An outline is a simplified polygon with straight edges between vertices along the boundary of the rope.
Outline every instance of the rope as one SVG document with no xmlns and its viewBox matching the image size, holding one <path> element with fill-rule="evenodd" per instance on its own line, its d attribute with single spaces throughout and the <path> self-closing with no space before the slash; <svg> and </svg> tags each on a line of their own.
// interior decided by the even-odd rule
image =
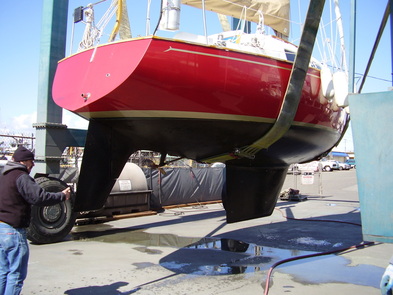
<svg viewBox="0 0 393 295">
<path fill-rule="evenodd" d="M 93 6 L 108 0 L 103 0 L 89 5 L 84 9 L 84 13 L 86 18 L 86 26 L 83 37 L 82 41 L 80 42 L 78 51 L 84 50 L 92 47 L 96 44 L 98 44 L 100 39 L 103 34 L 105 28 L 108 24 L 111 19 L 116 12 L 118 8 L 118 0 L 112 0 L 110 6 L 96 25 L 95 26 L 94 13 Z"/>
</svg>

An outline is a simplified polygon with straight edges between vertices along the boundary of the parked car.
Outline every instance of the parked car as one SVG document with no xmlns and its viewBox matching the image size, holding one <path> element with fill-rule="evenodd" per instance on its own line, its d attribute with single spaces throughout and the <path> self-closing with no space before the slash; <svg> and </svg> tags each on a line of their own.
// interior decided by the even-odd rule
<svg viewBox="0 0 393 295">
<path fill-rule="evenodd" d="M 299 164 L 293 164 L 289 166 L 288 173 L 291 174 L 301 174 L 305 172 L 317 172 L 322 170 L 321 165 L 319 161 L 310 161 L 312 162 L 308 162 Z"/>
<path fill-rule="evenodd" d="M 298 164 L 298 170 L 303 171 L 307 171 L 318 172 L 320 169 L 320 162 L 316 161 L 311 161 L 313 162 L 302 163 L 304 164 Z"/>
<path fill-rule="evenodd" d="M 347 164 L 348 163 L 338 162 L 339 166 L 339 170 L 350 170 L 352 168 L 351 165 Z"/>
<path fill-rule="evenodd" d="M 322 170 L 325 171 L 330 172 L 334 170 L 338 170 L 339 169 L 339 165 L 337 161 L 333 160 L 323 160 L 320 162 L 322 166 Z"/>
<path fill-rule="evenodd" d="M 350 165 L 352 168 L 356 168 L 356 164 L 355 159 L 350 159 L 346 160 L 346 163 Z"/>
</svg>

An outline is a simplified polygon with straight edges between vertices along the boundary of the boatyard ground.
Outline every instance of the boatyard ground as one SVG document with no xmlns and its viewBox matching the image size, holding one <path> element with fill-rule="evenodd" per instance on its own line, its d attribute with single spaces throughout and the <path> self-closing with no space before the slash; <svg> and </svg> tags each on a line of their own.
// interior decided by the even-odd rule
<svg viewBox="0 0 393 295">
<path fill-rule="evenodd" d="M 30 245 L 29 271 L 22 294 L 70 294 L 74 295 L 93 294 L 264 294 L 268 270 L 274 263 L 283 262 L 289 258 L 308 255 L 302 259 L 282 263 L 274 269 L 270 282 L 269 294 L 380 294 L 379 285 L 381 277 L 393 253 L 393 245 L 380 243 L 364 245 L 360 223 L 360 207 L 357 193 L 356 170 L 325 172 L 321 174 L 322 190 L 306 195 L 307 199 L 301 202 L 280 200 L 271 216 L 232 224 L 226 224 L 224 210 L 221 203 L 169 209 L 157 214 L 78 226 L 75 226 L 65 241 L 56 244 Z M 293 187 L 295 175 L 288 175 L 284 188 Z M 350 250 L 343 250 L 353 246 L 357 247 Z"/>
</svg>

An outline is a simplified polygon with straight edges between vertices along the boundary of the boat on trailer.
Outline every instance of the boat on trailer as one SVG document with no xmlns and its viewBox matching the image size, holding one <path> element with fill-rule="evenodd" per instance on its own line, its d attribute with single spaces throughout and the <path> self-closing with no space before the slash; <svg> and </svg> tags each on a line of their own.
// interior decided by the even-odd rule
<svg viewBox="0 0 393 295">
<path fill-rule="evenodd" d="M 314 16 L 322 13 L 323 1 L 311 1 L 299 47 L 289 42 L 289 0 L 271 1 L 218 0 L 162 1 L 158 13 L 158 24 L 154 32 L 145 36 L 132 37 L 128 25 L 127 8 L 124 0 L 112 0 L 112 9 L 116 15 L 116 21 L 107 43 L 99 44 L 103 30 L 95 26 L 93 5 L 78 8 L 74 13 L 75 22 L 84 20 L 86 27 L 78 52 L 59 61 L 53 84 L 53 100 L 61 107 L 90 120 L 75 200 L 75 211 L 88 211 L 101 208 L 130 155 L 138 150 L 151 150 L 162 154 L 160 166 L 166 164 L 165 154 L 207 163 L 222 162 L 226 164 L 226 177 L 223 199 L 228 223 L 271 215 L 285 179 L 289 165 L 319 159 L 333 148 L 343 136 L 349 120 L 345 105 L 345 91 L 337 88 L 345 86 L 345 73 L 332 74 L 327 66 L 310 56 L 318 24 Z M 198 35 L 179 31 L 179 22 L 183 4 L 201 10 L 204 17 L 209 10 L 217 13 L 222 25 L 222 32 Z M 234 29 L 228 28 L 227 16 L 235 17 L 239 25 Z M 173 37 L 158 36 L 160 30 L 177 31 Z M 147 19 L 150 27 L 151 1 L 147 1 Z M 255 31 L 250 32 L 251 23 L 255 23 Z"/>
</svg>

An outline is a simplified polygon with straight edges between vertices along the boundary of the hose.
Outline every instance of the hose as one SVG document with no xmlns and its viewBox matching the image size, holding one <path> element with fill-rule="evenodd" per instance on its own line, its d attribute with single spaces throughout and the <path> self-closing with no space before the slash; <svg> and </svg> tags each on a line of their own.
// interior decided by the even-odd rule
<svg viewBox="0 0 393 295">
<path fill-rule="evenodd" d="M 270 286 L 270 282 L 271 276 L 275 268 L 280 265 L 286 263 L 302 259 L 327 255 L 334 254 L 351 250 L 356 250 L 361 249 L 367 246 L 376 245 L 376 243 L 372 242 L 363 242 L 363 243 L 344 248 L 334 250 L 330 251 L 311 254 L 294 257 L 289 258 L 281 260 L 273 264 L 269 269 L 266 280 L 264 291 L 264 295 L 268 295 Z M 279 208 L 274 208 L 279 211 L 280 211 L 283 217 L 290 220 L 305 221 L 327 222 L 331 222 L 348 224 L 352 225 L 361 226 L 361 224 L 351 222 L 343 221 L 332 220 L 314 219 L 301 219 L 293 218 L 285 216 Z"/>
</svg>

